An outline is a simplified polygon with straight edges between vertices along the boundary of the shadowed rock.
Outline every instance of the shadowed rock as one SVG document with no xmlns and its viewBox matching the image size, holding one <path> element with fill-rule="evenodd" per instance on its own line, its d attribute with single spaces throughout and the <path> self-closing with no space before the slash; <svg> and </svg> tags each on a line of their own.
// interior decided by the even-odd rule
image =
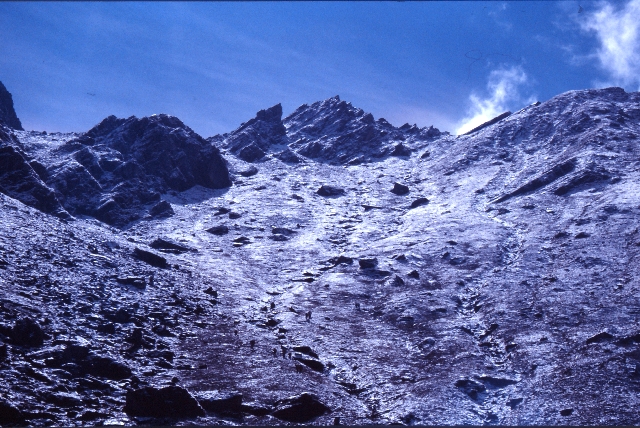
<svg viewBox="0 0 640 428">
<path fill-rule="evenodd" d="M 90 215 L 111 225 L 122 226 L 141 218 L 161 218 L 173 215 L 173 210 L 168 202 L 160 200 L 160 195 L 170 190 L 183 191 L 197 185 L 213 189 L 231 186 L 227 166 L 218 149 L 206 141 L 175 117 L 160 114 L 139 119 L 135 117 L 120 119 L 110 116 L 81 136 L 64 144 L 56 152 L 63 161 L 47 167 L 47 184 L 54 188 L 61 203 L 71 214 Z M 151 204 L 155 204 L 145 217 L 145 210 Z"/>
<path fill-rule="evenodd" d="M 159 389 L 148 387 L 128 391 L 126 397 L 126 404 L 124 408 L 125 413 L 134 416 L 151 417 L 188 418 L 201 416 L 205 416 L 205 412 L 195 399 L 183 388 L 176 386 L 170 386 Z"/>
<path fill-rule="evenodd" d="M 149 216 L 156 218 L 167 218 L 173 216 L 175 213 L 170 203 L 164 200 L 162 200 L 152 207 L 149 211 Z"/>
<path fill-rule="evenodd" d="M 220 226 L 215 226 L 205 230 L 208 231 L 206 232 L 216 235 L 223 235 L 228 234 L 229 230 L 228 226 L 222 225 L 218 225 Z"/>
<path fill-rule="evenodd" d="M 395 156 L 402 157 L 410 156 L 412 152 L 410 149 L 401 143 L 398 143 L 394 148 L 392 152 L 391 151 L 391 156 Z"/>
<path fill-rule="evenodd" d="M 551 169 L 533 180 L 530 181 L 513 191 L 497 199 L 495 202 L 499 203 L 507 200 L 511 198 L 529 193 L 539 189 L 549 184 L 574 170 L 577 162 L 578 161 L 574 158 L 561 163 L 555 166 Z"/>
<path fill-rule="evenodd" d="M 165 258 L 148 251 L 142 250 L 136 247 L 133 252 L 133 256 L 138 259 L 147 263 L 153 266 L 161 268 L 167 268 L 168 266 L 167 260 Z"/>
<path fill-rule="evenodd" d="M 282 420 L 298 423 L 304 423 L 323 415 L 331 410 L 322 403 L 316 395 L 308 393 L 304 393 L 298 396 L 292 397 L 282 400 L 277 403 L 277 409 L 271 414 L 275 417 Z"/>
<path fill-rule="evenodd" d="M 377 258 L 362 258 L 360 259 L 359 260 L 359 265 L 361 269 L 369 269 L 374 268 L 377 266 L 378 262 Z"/>
<path fill-rule="evenodd" d="M 393 190 L 392 188 L 391 192 L 399 196 L 408 194 L 410 190 L 408 186 L 395 182 L 394 185 Z"/>
<path fill-rule="evenodd" d="M 425 205 L 429 203 L 429 200 L 426 198 L 422 197 L 413 201 L 410 206 L 411 209 L 419 207 Z"/>
<path fill-rule="evenodd" d="M 0 424 L 18 424 L 22 425 L 24 422 L 24 418 L 21 411 L 13 405 L 1 399 L 0 400 Z"/>
<path fill-rule="evenodd" d="M 192 249 L 183 245 L 177 243 L 167 239 L 161 238 L 156 238 L 150 245 L 150 247 L 158 250 L 162 252 L 173 253 L 179 254 L 182 253 L 192 251 Z"/>
<path fill-rule="evenodd" d="M 0 127 L 0 192 L 5 194 L 43 212 L 53 214 L 62 218 L 68 218 L 69 214 L 62 207 L 53 190 L 46 185 L 32 167 L 26 160 L 20 151 L 8 143 L 15 142 Z"/>
<path fill-rule="evenodd" d="M 0 81 L 0 125 L 4 125 L 17 130 L 23 130 L 21 123 L 16 114 L 13 103 L 12 95 L 8 91 L 4 85 Z"/>
<path fill-rule="evenodd" d="M 237 414 L 242 412 L 243 408 L 242 404 L 243 398 L 243 394 L 233 394 L 226 396 L 218 396 L 214 397 L 200 398 L 199 402 L 203 409 L 209 412 L 225 414 Z"/>
<path fill-rule="evenodd" d="M 221 145 L 239 158 L 247 162 L 255 162 L 263 158 L 270 151 L 271 146 L 283 143 L 286 135 L 286 129 L 281 119 L 282 115 L 282 106 L 278 104 L 270 108 L 258 112 L 254 118 L 243 124 L 237 129 L 224 138 Z"/>
<path fill-rule="evenodd" d="M 246 177 L 250 177 L 255 175 L 258 173 L 258 169 L 253 165 L 252 165 L 248 168 L 239 172 L 240 175 Z"/>
<path fill-rule="evenodd" d="M 325 197 L 340 196 L 344 195 L 345 193 L 344 189 L 333 186 L 327 185 L 322 185 L 317 191 L 316 193 L 321 196 Z"/>
<path fill-rule="evenodd" d="M 420 128 L 408 125 L 396 128 L 383 118 L 375 120 L 373 116 L 335 96 L 326 100 L 307 105 L 302 105 L 284 120 L 291 149 L 304 156 L 321 162 L 356 165 L 381 159 L 392 153 L 401 156 L 407 156 L 410 151 L 401 143 L 392 148 L 393 141 L 419 140 L 427 141 L 441 135 L 436 128 Z"/>
<path fill-rule="evenodd" d="M 39 324 L 29 317 L 17 320 L 11 331 L 11 337 L 14 344 L 27 347 L 38 347 L 43 345 L 44 341 L 44 333 Z"/>
</svg>

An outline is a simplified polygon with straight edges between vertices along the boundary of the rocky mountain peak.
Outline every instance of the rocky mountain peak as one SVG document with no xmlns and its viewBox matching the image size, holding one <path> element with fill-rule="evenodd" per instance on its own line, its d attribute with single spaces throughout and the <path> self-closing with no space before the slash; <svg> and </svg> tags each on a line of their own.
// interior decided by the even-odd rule
<svg viewBox="0 0 640 428">
<path fill-rule="evenodd" d="M 396 128 L 382 117 L 376 120 L 372 114 L 355 107 L 351 103 L 341 100 L 339 96 L 334 97 L 308 105 L 302 105 L 284 120 L 291 148 L 300 154 L 318 161 L 341 164 L 346 163 L 356 164 L 383 158 L 388 155 L 398 154 L 404 157 L 410 153 L 410 149 L 397 151 L 396 146 L 402 142 L 410 143 L 417 140 L 424 142 L 440 135 L 439 131 L 432 127 L 428 129 L 416 128 Z"/>
<path fill-rule="evenodd" d="M 223 188 L 231 185 L 227 166 L 218 149 L 173 116 L 161 114 L 140 118 L 133 116 L 126 119 L 109 116 L 87 132 L 76 138 L 70 140 L 55 150 L 58 162 L 49 166 L 47 183 L 54 188 L 64 207 L 73 215 L 90 215 L 110 224 L 121 226 L 147 215 L 153 217 L 158 210 L 153 208 L 158 204 L 162 204 L 161 195 L 169 190 L 183 191 L 197 185 L 213 189 Z M 171 211 L 164 208 L 163 214 Z"/>
<path fill-rule="evenodd" d="M 0 81 L 0 125 L 5 125 L 11 128 L 18 130 L 23 130 L 20 120 L 18 118 L 14 109 L 13 100 L 11 95 L 4 85 Z"/>
<path fill-rule="evenodd" d="M 219 145 L 224 148 L 241 159 L 248 162 L 254 162 L 260 160 L 271 150 L 272 146 L 286 144 L 286 130 L 282 120 L 282 107 L 280 103 L 270 108 L 258 112 L 255 117 L 243 124 L 237 129 L 229 134 Z"/>
</svg>

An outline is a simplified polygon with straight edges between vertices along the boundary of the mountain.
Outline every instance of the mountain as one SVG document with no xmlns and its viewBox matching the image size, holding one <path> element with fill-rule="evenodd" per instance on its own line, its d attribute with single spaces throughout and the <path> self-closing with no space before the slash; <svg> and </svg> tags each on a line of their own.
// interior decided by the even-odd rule
<svg viewBox="0 0 640 428">
<path fill-rule="evenodd" d="M 300 154 L 318 161 L 336 164 L 357 164 L 382 158 L 389 154 L 403 156 L 410 155 L 412 144 L 429 141 L 442 134 L 433 127 L 420 129 L 406 124 L 399 128 L 394 127 L 383 118 L 376 120 L 369 114 L 336 96 L 321 102 L 317 102 L 309 106 L 305 105 L 301 106 L 284 120 L 291 148 Z"/>
<path fill-rule="evenodd" d="M 226 164 L 218 150 L 176 118 L 168 115 L 156 115 L 152 117 L 119 119 L 111 115 L 86 133 L 61 135 L 53 134 L 43 136 L 37 133 L 24 134 L 25 150 L 38 162 L 41 177 L 55 192 L 57 198 L 70 214 L 92 216 L 106 223 L 121 227 L 145 217 L 167 216 L 172 214 L 171 206 L 160 195 L 170 191 L 180 192 L 198 185 L 211 189 L 221 189 L 231 185 Z"/>
<path fill-rule="evenodd" d="M 286 144 L 286 130 L 282 122 L 282 106 L 279 104 L 268 109 L 259 111 L 254 118 L 243 124 L 237 129 L 223 139 L 221 146 L 244 161 L 253 162 L 263 159 L 266 154 L 271 150 L 272 146 Z"/>
<path fill-rule="evenodd" d="M 630 425 L 637 422 L 636 398 L 640 382 L 639 186 L 640 93 L 611 88 L 568 92 L 499 117 L 463 136 L 407 125 L 396 128 L 335 97 L 301 107 L 283 119 L 280 105 L 264 110 L 234 131 L 204 140 L 172 116 L 120 119 L 111 116 L 86 133 L 54 134 L 3 128 L 0 142 L 0 371 L 5 387 L 0 402 L 0 424 L 35 425 L 108 424 L 281 425 L 285 423 L 445 425 Z"/>
</svg>

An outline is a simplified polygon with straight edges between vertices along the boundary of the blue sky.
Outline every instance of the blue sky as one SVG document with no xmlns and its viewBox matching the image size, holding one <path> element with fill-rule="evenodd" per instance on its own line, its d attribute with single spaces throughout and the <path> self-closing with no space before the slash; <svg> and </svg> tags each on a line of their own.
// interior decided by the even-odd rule
<svg viewBox="0 0 640 428">
<path fill-rule="evenodd" d="M 312 103 L 335 95 L 398 126 L 407 122 L 459 133 L 508 109 L 514 111 L 536 100 L 543 101 L 568 90 L 619 85 L 632 92 L 640 88 L 640 0 L 610 2 L 238 2 L 112 2 L 90 2 L 38 3 L 0 2 L 0 79 L 13 95 L 15 107 L 25 129 L 56 131 L 85 131 L 110 114 L 123 117 L 165 113 L 175 115 L 204 137 L 231 131 L 263 109 L 281 102 L 286 116 L 303 103 Z"/>
</svg>

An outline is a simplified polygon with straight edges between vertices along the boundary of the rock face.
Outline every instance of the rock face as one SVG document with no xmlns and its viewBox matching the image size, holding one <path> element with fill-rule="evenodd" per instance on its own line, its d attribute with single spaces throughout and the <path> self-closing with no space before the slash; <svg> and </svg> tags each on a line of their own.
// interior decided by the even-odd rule
<svg viewBox="0 0 640 428">
<path fill-rule="evenodd" d="M 0 128 L 0 192 L 47 213 L 50 213 L 63 218 L 69 217 L 68 213 L 62 207 L 53 190 L 44 183 L 26 159 L 24 154 L 16 146 L 9 144 L 12 142 L 10 137 Z"/>
<path fill-rule="evenodd" d="M 284 120 L 291 148 L 299 154 L 318 161 L 341 164 L 348 163 L 355 164 L 377 160 L 394 152 L 393 141 L 420 140 L 428 141 L 442 134 L 435 128 L 418 128 L 407 124 L 397 129 L 383 118 L 375 120 L 371 114 L 357 108 L 335 96 L 324 101 L 301 106 Z M 407 149 L 402 145 L 403 150 L 397 155 L 405 155 Z"/>
<path fill-rule="evenodd" d="M 121 226 L 145 216 L 145 211 L 149 218 L 165 218 L 174 214 L 168 202 L 160 200 L 160 195 L 170 190 L 181 192 L 197 185 L 213 189 L 223 188 L 231 185 L 226 164 L 218 149 L 198 135 L 176 118 L 168 115 L 156 115 L 152 117 L 120 119 L 110 116 L 86 133 L 59 146 L 42 161 L 49 163 L 46 169 L 48 185 L 54 188 L 58 199 L 72 215 L 89 215 L 111 225 Z"/>
<path fill-rule="evenodd" d="M 257 113 L 256 117 L 243 124 L 237 129 L 229 134 L 222 143 L 221 146 L 246 162 L 255 162 L 261 159 L 271 150 L 272 146 L 279 145 L 285 143 L 286 131 L 282 121 L 282 106 L 278 104 L 268 109 L 262 110 Z"/>
<path fill-rule="evenodd" d="M 147 387 L 127 392 L 126 399 L 126 404 L 124 411 L 129 414 L 135 416 L 152 417 L 161 418 L 165 417 L 172 418 L 186 418 L 204 416 L 204 411 L 193 397 L 183 388 L 176 386 L 170 386 L 158 389 L 151 387 Z"/>
<path fill-rule="evenodd" d="M 10 128 L 17 130 L 23 130 L 20 120 L 18 118 L 14 109 L 13 100 L 11 95 L 1 81 L 0 83 L 0 125 L 4 125 Z"/>
</svg>

